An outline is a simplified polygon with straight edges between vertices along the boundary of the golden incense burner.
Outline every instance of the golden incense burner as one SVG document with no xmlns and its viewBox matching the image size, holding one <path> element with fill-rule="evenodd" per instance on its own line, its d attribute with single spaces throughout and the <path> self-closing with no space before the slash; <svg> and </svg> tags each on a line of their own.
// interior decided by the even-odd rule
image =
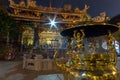
<svg viewBox="0 0 120 80">
<path fill-rule="evenodd" d="M 58 54 L 58 52 L 56 49 L 54 56 L 54 60 L 57 66 L 63 71 L 64 71 L 64 80 L 119 80 L 118 77 L 118 72 L 115 66 L 116 65 L 117 57 L 116 52 L 114 48 L 113 44 L 112 44 L 115 39 L 112 35 L 112 33 L 117 32 L 119 28 L 117 26 L 109 24 L 104 24 L 106 23 L 100 24 L 101 23 L 97 24 L 91 24 L 79 25 L 75 27 L 69 28 L 61 32 L 61 35 L 65 37 L 67 37 L 68 46 L 67 48 L 67 52 L 66 54 L 68 59 L 63 63 L 59 63 L 56 58 Z M 87 47 L 86 49 L 86 46 L 84 46 L 87 44 L 87 46 L 90 45 L 86 43 L 86 44 L 84 42 L 85 39 L 93 38 L 97 37 L 101 37 L 102 36 L 106 36 L 106 43 L 107 47 L 106 52 L 101 52 L 102 50 L 100 51 L 98 47 L 98 50 L 94 44 L 96 43 L 91 44 L 88 49 Z M 75 44 L 73 46 L 73 42 L 74 40 Z M 91 52 L 89 51 L 90 49 L 91 51 Z"/>
</svg>

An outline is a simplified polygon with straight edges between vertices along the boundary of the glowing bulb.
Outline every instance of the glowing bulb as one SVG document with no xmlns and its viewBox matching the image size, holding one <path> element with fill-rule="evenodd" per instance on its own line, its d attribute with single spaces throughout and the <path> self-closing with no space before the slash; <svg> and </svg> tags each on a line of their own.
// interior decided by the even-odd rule
<svg viewBox="0 0 120 80">
<path fill-rule="evenodd" d="M 50 25 L 55 25 L 55 22 L 53 21 L 49 22 L 52 24 Z"/>
<path fill-rule="evenodd" d="M 56 23 L 59 23 L 55 21 L 56 17 L 55 15 L 53 19 L 52 20 L 49 16 L 48 18 L 50 22 L 46 24 L 50 25 L 50 29 L 54 28 L 52 27 L 57 28 Z"/>
</svg>

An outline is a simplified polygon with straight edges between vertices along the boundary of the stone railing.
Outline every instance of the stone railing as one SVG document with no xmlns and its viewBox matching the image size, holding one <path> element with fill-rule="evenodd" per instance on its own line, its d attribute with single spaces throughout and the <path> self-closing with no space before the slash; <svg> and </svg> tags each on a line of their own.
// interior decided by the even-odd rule
<svg viewBox="0 0 120 80">
<path fill-rule="evenodd" d="M 55 71 L 57 70 L 60 71 L 56 68 L 58 67 L 56 66 L 53 59 L 48 59 L 50 58 L 44 59 L 43 59 L 42 55 L 35 55 L 35 56 L 33 59 L 32 57 L 25 54 L 24 53 L 23 60 L 23 69 L 33 70 L 38 71 L 43 71 L 47 70 L 51 71 L 51 70 Z M 58 59 L 59 62 L 60 60 L 60 62 L 65 60 Z"/>
</svg>

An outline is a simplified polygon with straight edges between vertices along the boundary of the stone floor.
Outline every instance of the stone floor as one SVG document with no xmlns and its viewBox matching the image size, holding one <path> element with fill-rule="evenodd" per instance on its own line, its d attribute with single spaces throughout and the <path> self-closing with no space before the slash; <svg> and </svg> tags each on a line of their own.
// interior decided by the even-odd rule
<svg viewBox="0 0 120 80">
<path fill-rule="evenodd" d="M 54 71 L 43 71 L 39 72 L 30 70 L 26 70 L 22 69 L 22 61 L 0 61 L 0 80 L 64 80 L 63 77 L 62 73 L 61 75 L 60 72 Z M 118 58 L 117 67 L 120 71 L 120 58 Z"/>
<path fill-rule="evenodd" d="M 39 72 L 35 71 L 22 69 L 22 61 L 0 61 L 0 80 L 63 80 L 63 75 L 59 73 L 62 73 L 58 71 L 43 71 Z"/>
</svg>

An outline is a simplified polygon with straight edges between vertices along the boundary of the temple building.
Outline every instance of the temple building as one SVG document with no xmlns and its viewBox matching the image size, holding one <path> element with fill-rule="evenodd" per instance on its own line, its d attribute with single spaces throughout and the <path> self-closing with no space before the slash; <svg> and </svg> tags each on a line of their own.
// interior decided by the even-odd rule
<svg viewBox="0 0 120 80">
<path fill-rule="evenodd" d="M 7 29 L 4 29 L 2 24 L 0 26 L 0 36 L 5 32 L 5 37 L 0 37 L 0 43 L 1 43 L 0 47 L 0 59 L 2 60 L 0 66 L 5 66 L 3 69 L 4 75 L 0 74 L 0 80 L 16 80 L 14 79 L 21 80 L 104 80 L 102 79 L 109 80 L 120 80 L 120 64 L 118 55 L 120 55 L 120 49 L 119 37 L 119 32 L 120 21 L 113 23 L 111 23 L 115 21 L 114 19 L 110 19 L 106 12 L 101 12 L 98 16 L 92 17 L 88 12 L 90 6 L 84 3 L 84 7 L 81 9 L 78 7 L 73 8 L 71 4 L 65 4 L 63 7 L 57 8 L 51 6 L 52 4 L 50 3 L 49 7 L 38 5 L 36 0 L 21 0 L 17 1 L 13 0 L 8 0 L 9 3 L 8 8 L 4 7 L 4 1 L 0 0 L 2 8 L 1 12 L 7 9 L 7 16 L 10 21 L 5 21 L 8 22 Z M 16 25 L 10 25 L 12 24 L 11 20 Z M 114 37 L 114 32 L 117 38 Z M 15 28 L 15 33 L 11 33 L 14 31 Z M 2 46 L 6 46 L 3 49 Z M 2 73 L 2 68 L 0 70 Z M 1 22 L 2 23 L 2 19 Z"/>
<path fill-rule="evenodd" d="M 62 8 L 47 7 L 37 5 L 35 0 L 27 0 L 27 2 L 26 4 L 23 0 L 18 3 L 16 3 L 12 0 L 9 0 L 10 5 L 9 6 L 10 11 L 9 12 L 9 16 L 13 17 L 14 19 L 15 20 L 19 22 L 19 23 L 23 21 L 27 23 L 28 25 L 31 24 L 32 24 L 32 28 L 30 30 L 30 27 L 28 28 L 23 27 L 26 26 L 24 24 L 20 26 L 22 27 L 25 29 L 23 33 L 22 42 L 22 44 L 29 45 L 33 45 L 37 46 L 46 44 L 55 46 L 59 45 L 64 48 L 66 46 L 63 42 L 63 38 L 64 39 L 60 34 L 61 31 L 67 28 L 69 28 L 83 22 L 87 21 L 91 21 L 91 20 L 95 22 L 100 22 L 98 23 L 104 22 L 110 19 L 107 17 L 105 12 L 101 12 L 100 15 L 93 18 L 87 13 L 87 11 L 89 8 L 89 6 L 85 4 L 84 8 L 81 11 L 77 6 L 73 11 L 71 5 L 64 5 L 64 7 Z M 55 23 L 56 24 L 52 24 L 53 20 Z M 53 42 L 54 44 L 54 45 L 52 44 Z M 58 48 L 60 48 L 59 46 Z"/>
</svg>

